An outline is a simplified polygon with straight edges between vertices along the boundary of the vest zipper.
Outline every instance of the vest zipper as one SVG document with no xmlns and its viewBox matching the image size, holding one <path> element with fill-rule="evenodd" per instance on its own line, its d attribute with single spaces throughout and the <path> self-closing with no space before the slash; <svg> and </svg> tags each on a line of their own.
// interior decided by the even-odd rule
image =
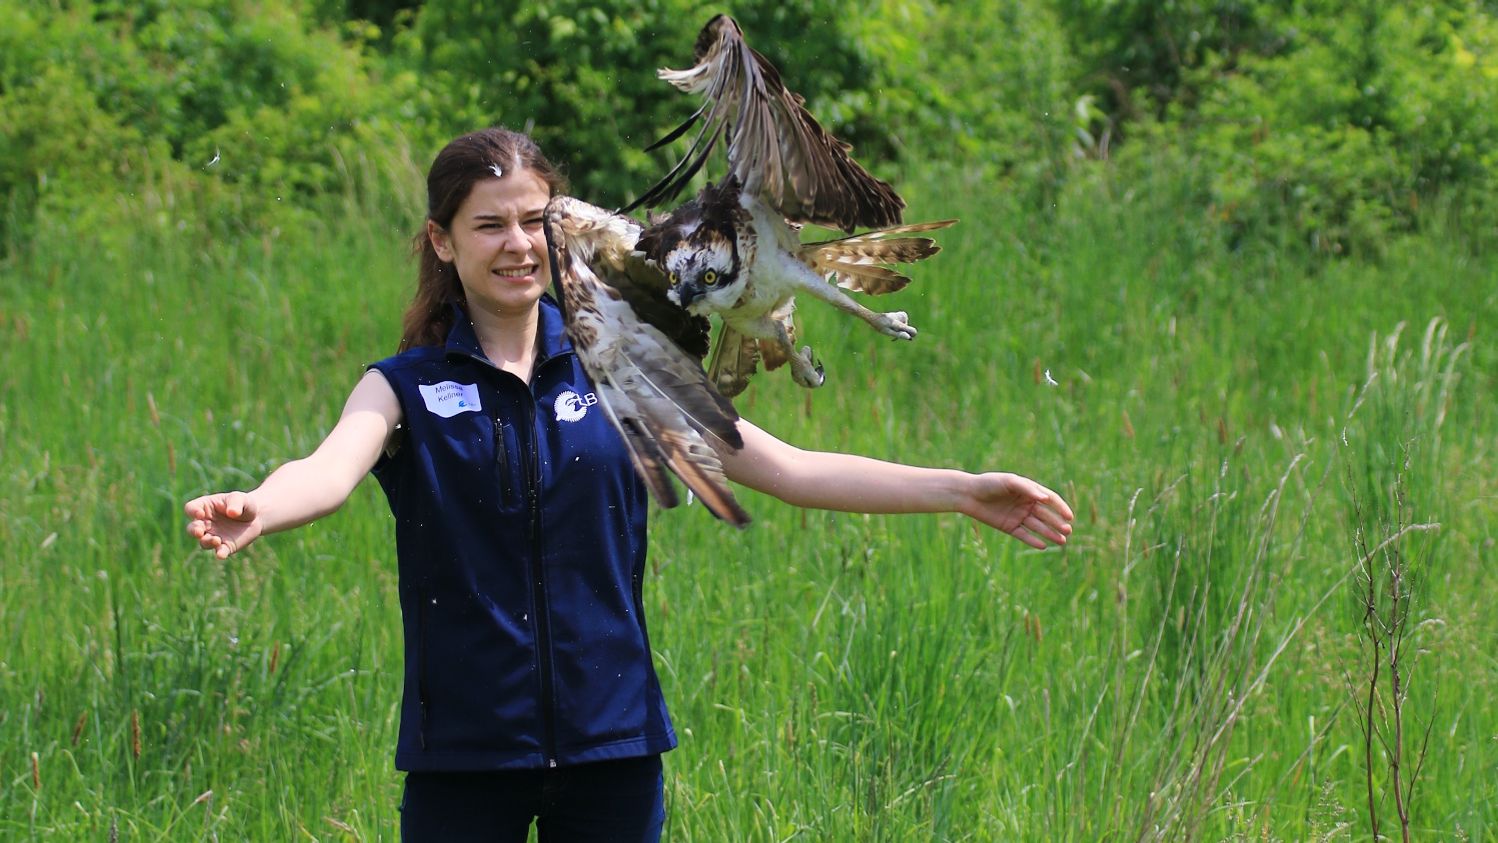
<svg viewBox="0 0 1498 843">
<path fill-rule="evenodd" d="M 496 458 L 496 466 L 499 477 L 499 485 L 500 499 L 503 505 L 509 506 L 511 501 L 511 493 L 512 487 L 507 445 L 505 437 L 503 421 L 496 417 L 493 422 Z"/>
<path fill-rule="evenodd" d="M 418 665 L 417 688 L 420 720 L 418 733 L 421 750 L 427 750 L 428 702 L 427 671 L 427 641 L 428 637 L 427 622 L 427 597 L 424 591 L 417 589 L 418 643 L 417 651 Z"/>
<path fill-rule="evenodd" d="M 541 515 L 539 501 L 541 478 L 539 451 L 535 420 L 535 402 L 532 396 L 529 431 L 529 463 L 527 467 L 527 503 L 530 520 L 529 532 L 532 566 L 532 597 L 535 608 L 538 652 L 541 686 L 541 713 L 543 725 L 544 753 L 548 767 L 557 767 L 554 707 L 554 673 L 550 636 L 549 603 L 546 596 L 547 589 L 541 537 Z"/>
</svg>

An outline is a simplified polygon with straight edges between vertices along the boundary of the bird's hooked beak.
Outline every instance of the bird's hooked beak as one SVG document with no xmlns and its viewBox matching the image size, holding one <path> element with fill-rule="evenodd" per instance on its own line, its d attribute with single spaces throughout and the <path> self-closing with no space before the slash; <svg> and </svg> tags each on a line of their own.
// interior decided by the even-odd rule
<svg viewBox="0 0 1498 843">
<path fill-rule="evenodd" d="M 703 296 L 705 292 L 701 285 L 693 282 L 683 282 L 677 286 L 677 294 L 680 305 L 683 309 L 689 308 L 692 303 Z"/>
</svg>

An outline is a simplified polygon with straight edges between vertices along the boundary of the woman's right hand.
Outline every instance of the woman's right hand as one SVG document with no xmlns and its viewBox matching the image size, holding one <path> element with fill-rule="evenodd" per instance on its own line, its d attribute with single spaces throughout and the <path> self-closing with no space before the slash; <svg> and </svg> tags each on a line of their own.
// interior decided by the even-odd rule
<svg viewBox="0 0 1498 843">
<path fill-rule="evenodd" d="M 186 503 L 184 510 L 189 519 L 187 530 L 204 549 L 214 550 L 217 558 L 224 559 L 248 546 L 263 532 L 263 525 L 258 515 L 258 508 L 253 498 L 241 490 L 201 496 Z"/>
<path fill-rule="evenodd" d="M 378 370 L 369 370 L 352 391 L 336 426 L 311 455 L 279 466 L 253 492 L 231 491 L 201 496 L 185 503 L 189 534 L 221 560 L 242 550 L 263 535 L 293 528 L 334 512 L 343 504 L 364 475 L 370 471 L 402 417 L 401 407 L 391 386 Z"/>
</svg>

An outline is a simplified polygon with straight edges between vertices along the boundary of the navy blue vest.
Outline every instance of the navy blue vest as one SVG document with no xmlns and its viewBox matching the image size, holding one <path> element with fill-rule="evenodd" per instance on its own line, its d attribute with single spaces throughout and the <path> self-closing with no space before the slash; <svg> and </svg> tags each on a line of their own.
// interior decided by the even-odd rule
<svg viewBox="0 0 1498 843">
<path fill-rule="evenodd" d="M 544 767 L 651 754 L 671 749 L 676 743 L 650 653 L 641 595 L 646 549 L 647 494 L 565 335 L 557 308 L 548 296 L 540 302 L 540 350 L 530 385 L 494 366 L 482 352 L 467 316 L 459 311 L 445 346 L 417 348 L 371 365 L 386 377 L 400 401 L 404 422 L 393 453 L 382 457 L 373 470 L 388 498 L 396 522 L 399 586 L 405 637 L 404 693 L 395 766 L 404 770 L 483 770 Z"/>
</svg>

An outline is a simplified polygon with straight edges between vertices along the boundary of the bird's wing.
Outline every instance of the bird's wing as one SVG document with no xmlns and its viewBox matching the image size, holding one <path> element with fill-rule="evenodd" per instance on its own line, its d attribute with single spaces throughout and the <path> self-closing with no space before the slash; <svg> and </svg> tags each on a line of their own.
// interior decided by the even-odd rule
<svg viewBox="0 0 1498 843">
<path fill-rule="evenodd" d="M 813 223 L 846 231 L 898 225 L 905 203 L 887 183 L 872 176 L 849 156 L 850 146 L 825 131 L 804 107 L 804 98 L 785 87 L 775 66 L 747 45 L 735 20 L 719 14 L 704 27 L 695 44 L 695 65 L 685 70 L 661 69 L 659 76 L 683 91 L 703 96 L 703 104 L 692 116 L 651 148 L 659 147 L 684 135 L 697 123 L 701 125 L 684 159 L 629 208 L 658 206 L 676 197 L 702 166 L 719 140 L 727 137 L 729 170 L 740 178 L 746 193 L 754 195 L 791 221 Z"/>
<path fill-rule="evenodd" d="M 567 332 L 598 393 L 600 405 L 625 441 L 635 468 L 662 507 L 670 508 L 680 502 L 666 470 L 674 472 L 716 516 L 739 527 L 750 521 L 728 486 L 719 455 L 743 448 L 733 404 L 713 390 L 700 363 L 708 345 L 708 324 L 665 300 L 666 280 L 633 249 L 641 229 L 635 221 L 565 196 L 550 201 L 545 220 L 552 275 L 560 289 Z"/>
<path fill-rule="evenodd" d="M 802 244 L 796 255 L 817 273 L 842 288 L 870 295 L 884 294 L 902 289 L 910 282 L 909 278 L 884 265 L 913 263 L 930 257 L 940 251 L 940 247 L 932 238 L 912 235 L 946 228 L 956 223 L 955 218 L 879 229 L 837 239 Z"/>
</svg>

